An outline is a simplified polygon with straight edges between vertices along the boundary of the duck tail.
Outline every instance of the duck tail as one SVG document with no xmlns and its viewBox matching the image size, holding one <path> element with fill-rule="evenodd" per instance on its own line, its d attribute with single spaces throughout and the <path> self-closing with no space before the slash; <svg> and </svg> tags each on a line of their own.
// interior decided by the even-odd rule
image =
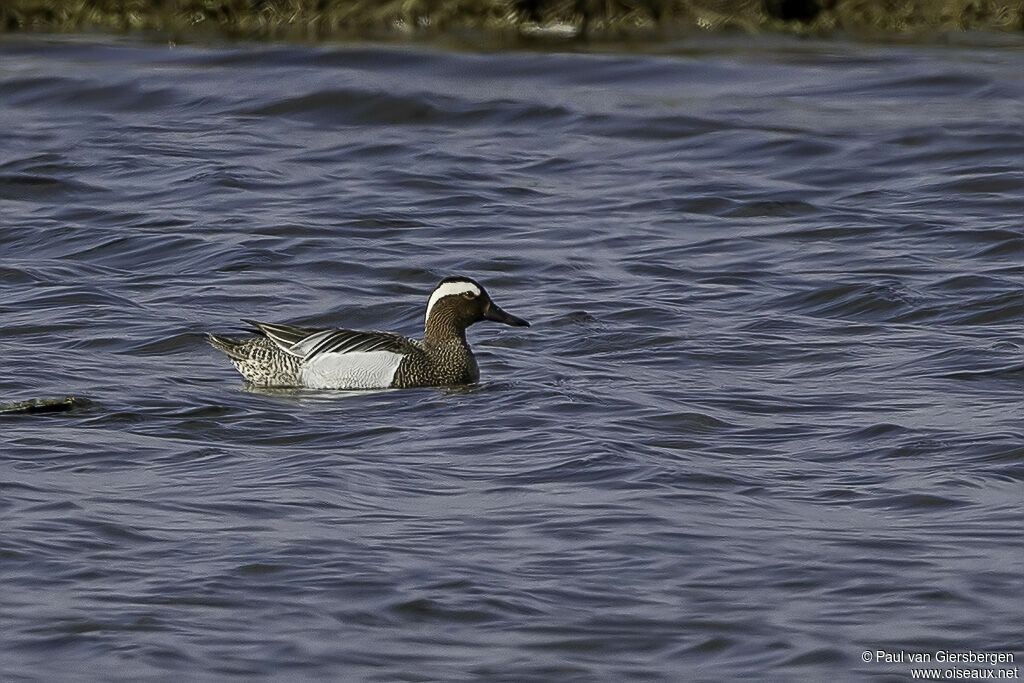
<svg viewBox="0 0 1024 683">
<path fill-rule="evenodd" d="M 226 337 L 209 333 L 206 337 L 208 343 L 216 349 L 224 353 L 230 358 L 238 360 L 245 360 L 246 356 L 240 350 L 244 343 L 240 341 Z"/>
</svg>

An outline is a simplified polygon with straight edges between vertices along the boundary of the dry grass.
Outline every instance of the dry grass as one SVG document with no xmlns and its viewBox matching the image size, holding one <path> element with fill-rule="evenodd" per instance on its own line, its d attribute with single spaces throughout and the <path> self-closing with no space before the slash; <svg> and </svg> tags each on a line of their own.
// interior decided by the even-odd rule
<svg viewBox="0 0 1024 683">
<path fill-rule="evenodd" d="M 666 29 L 704 31 L 716 30 L 822 32 L 837 30 L 895 32 L 973 30 L 1024 31 L 1024 0 L 5 0 L 0 6 L 0 31 L 76 32 L 92 30 L 153 32 L 173 38 L 213 35 L 234 38 L 314 41 L 350 37 L 378 37 L 443 33 L 468 29 L 510 33 L 543 32 L 546 27 L 561 27 L 561 36 L 608 36 Z"/>
</svg>

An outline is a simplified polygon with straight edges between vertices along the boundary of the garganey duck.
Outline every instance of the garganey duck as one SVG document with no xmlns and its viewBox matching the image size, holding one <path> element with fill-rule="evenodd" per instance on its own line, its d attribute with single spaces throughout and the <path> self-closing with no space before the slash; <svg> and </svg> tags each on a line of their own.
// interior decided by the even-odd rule
<svg viewBox="0 0 1024 683">
<path fill-rule="evenodd" d="M 439 283 L 429 298 L 425 320 L 424 341 L 419 341 L 389 332 L 312 328 L 244 320 L 258 334 L 241 340 L 210 334 L 207 341 L 225 354 L 248 382 L 258 386 L 302 387 L 320 389 L 355 389 L 400 388 L 474 383 L 479 379 L 478 364 L 466 340 L 465 329 L 478 321 L 489 320 L 515 326 L 529 326 L 528 322 L 502 310 L 479 283 L 467 277 L 449 277 Z"/>
</svg>

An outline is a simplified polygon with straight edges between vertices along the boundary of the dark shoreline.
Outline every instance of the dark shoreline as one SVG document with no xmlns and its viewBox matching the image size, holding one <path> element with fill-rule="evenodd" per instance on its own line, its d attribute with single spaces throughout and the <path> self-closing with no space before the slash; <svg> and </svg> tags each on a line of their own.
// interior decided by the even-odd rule
<svg viewBox="0 0 1024 683">
<path fill-rule="evenodd" d="M 439 38 L 470 31 L 500 45 L 516 41 L 567 42 L 583 40 L 652 40 L 698 33 L 778 33 L 804 35 L 847 33 L 875 36 L 907 36 L 965 31 L 1024 32 L 1024 3 L 1020 0 L 801 0 L 471 0 L 377 2 L 361 0 L 92 0 L 10 0 L 0 7 L 0 30 L 7 33 L 145 33 L 171 41 L 191 42 L 212 39 L 271 40 L 306 42 L 353 39 L 412 40 Z"/>
</svg>

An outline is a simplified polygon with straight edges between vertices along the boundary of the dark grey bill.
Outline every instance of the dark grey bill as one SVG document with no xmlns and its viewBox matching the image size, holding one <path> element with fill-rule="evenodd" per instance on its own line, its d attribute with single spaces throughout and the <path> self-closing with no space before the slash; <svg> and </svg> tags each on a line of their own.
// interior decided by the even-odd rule
<svg viewBox="0 0 1024 683">
<path fill-rule="evenodd" d="M 510 314 L 503 310 L 492 301 L 488 303 L 484 311 L 484 318 L 489 320 L 506 324 L 512 326 L 522 326 L 529 327 L 530 323 L 525 320 Z"/>
</svg>

